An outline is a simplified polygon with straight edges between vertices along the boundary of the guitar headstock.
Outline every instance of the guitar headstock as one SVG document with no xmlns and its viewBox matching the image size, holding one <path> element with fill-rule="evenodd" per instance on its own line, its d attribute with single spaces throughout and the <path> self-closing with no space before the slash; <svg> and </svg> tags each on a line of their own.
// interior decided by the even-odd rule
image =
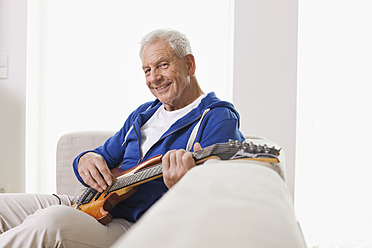
<svg viewBox="0 0 372 248">
<path fill-rule="evenodd" d="M 242 159 L 273 163 L 280 163 L 278 158 L 280 151 L 274 147 L 269 147 L 265 144 L 263 145 L 255 144 L 252 142 L 244 142 L 229 140 L 229 142 L 215 144 L 202 149 L 195 152 L 193 154 L 195 161 L 199 164 L 203 162 L 208 159 L 217 158 L 221 160 L 225 160 Z"/>
</svg>

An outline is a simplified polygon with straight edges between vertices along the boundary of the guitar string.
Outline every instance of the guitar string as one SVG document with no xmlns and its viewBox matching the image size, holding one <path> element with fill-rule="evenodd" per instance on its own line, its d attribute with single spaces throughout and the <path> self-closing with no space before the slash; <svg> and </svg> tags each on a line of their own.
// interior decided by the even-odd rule
<svg viewBox="0 0 372 248">
<path fill-rule="evenodd" d="M 125 177 L 114 182 L 114 183 L 109 189 L 108 193 L 130 185 L 160 174 L 161 174 L 161 170 L 162 166 L 159 164 L 139 171 L 133 175 L 128 177 Z M 262 147 L 254 145 L 249 147 L 245 146 L 240 146 L 236 147 L 232 146 L 221 146 L 218 144 L 213 145 L 215 146 L 203 148 L 201 154 L 199 154 L 200 158 L 206 157 L 206 153 L 212 154 L 219 154 L 223 152 L 227 152 L 226 150 L 230 151 L 234 148 L 245 148 L 252 151 L 260 149 Z M 82 202 L 89 201 L 96 195 L 97 191 L 92 188 L 88 188 L 81 196 L 78 200 L 78 202 Z M 276 148 L 269 148 L 268 153 L 260 153 L 255 155 L 261 156 L 276 157 Z M 207 148 L 213 148 L 211 149 L 205 149 Z M 196 156 L 196 153 L 193 154 Z"/>
<path fill-rule="evenodd" d="M 110 192 L 123 188 L 130 185 L 158 175 L 161 173 L 161 169 L 162 167 L 160 163 L 159 165 L 153 166 L 139 171 L 131 176 L 121 178 L 114 182 L 109 191 Z"/>
</svg>

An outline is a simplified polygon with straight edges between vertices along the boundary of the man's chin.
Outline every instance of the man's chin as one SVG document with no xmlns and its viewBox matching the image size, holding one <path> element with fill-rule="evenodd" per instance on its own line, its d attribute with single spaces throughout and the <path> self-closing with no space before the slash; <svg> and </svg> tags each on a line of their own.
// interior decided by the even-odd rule
<svg viewBox="0 0 372 248">
<path fill-rule="evenodd" d="M 163 92 L 159 92 L 156 90 L 152 90 L 153 95 L 160 101 L 163 103 L 167 101 L 167 99 L 168 101 L 170 97 L 169 96 L 169 91 Z"/>
</svg>

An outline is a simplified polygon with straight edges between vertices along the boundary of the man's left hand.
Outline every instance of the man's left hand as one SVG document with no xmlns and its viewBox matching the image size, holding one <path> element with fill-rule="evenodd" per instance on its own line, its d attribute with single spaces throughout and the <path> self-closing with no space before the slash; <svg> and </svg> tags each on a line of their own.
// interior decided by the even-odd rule
<svg viewBox="0 0 372 248">
<path fill-rule="evenodd" d="M 182 149 L 177 150 L 173 150 L 169 151 L 163 156 L 162 160 L 163 174 L 163 178 L 166 185 L 169 189 L 173 186 L 185 175 L 187 171 L 196 166 L 195 160 L 194 160 L 191 152 L 187 152 Z M 194 143 L 194 152 L 201 149 L 200 143 Z"/>
</svg>

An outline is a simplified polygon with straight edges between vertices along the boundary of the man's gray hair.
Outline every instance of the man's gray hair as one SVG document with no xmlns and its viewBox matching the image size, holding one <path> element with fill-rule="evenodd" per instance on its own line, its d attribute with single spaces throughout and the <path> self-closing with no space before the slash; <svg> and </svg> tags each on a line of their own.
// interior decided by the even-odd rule
<svg viewBox="0 0 372 248">
<path fill-rule="evenodd" d="M 179 58 L 183 58 L 188 54 L 192 54 L 190 43 L 187 37 L 183 34 L 178 31 L 170 29 L 159 29 L 151 32 L 145 36 L 144 36 L 140 42 L 140 50 L 139 54 L 141 59 L 142 59 L 142 54 L 145 46 L 157 41 L 163 39 L 169 42 L 170 46 L 172 47 L 176 54 Z"/>
</svg>

